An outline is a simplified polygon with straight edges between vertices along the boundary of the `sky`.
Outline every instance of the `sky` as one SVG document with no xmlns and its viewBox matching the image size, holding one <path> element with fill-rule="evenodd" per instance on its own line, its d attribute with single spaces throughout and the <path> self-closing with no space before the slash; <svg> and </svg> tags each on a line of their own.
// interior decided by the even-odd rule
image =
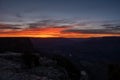
<svg viewBox="0 0 120 80">
<path fill-rule="evenodd" d="M 83 38 L 94 37 L 113 36 L 120 36 L 120 4 L 119 6 L 120 0 L 0 0 L 0 37 L 47 37 L 56 37 L 75 38 Z"/>
</svg>

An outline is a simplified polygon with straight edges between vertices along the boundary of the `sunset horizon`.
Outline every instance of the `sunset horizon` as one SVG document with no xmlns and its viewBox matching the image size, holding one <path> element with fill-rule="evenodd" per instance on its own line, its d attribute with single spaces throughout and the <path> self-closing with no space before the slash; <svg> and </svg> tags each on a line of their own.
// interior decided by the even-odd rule
<svg viewBox="0 0 120 80">
<path fill-rule="evenodd" d="M 85 38 L 100 37 L 106 37 L 115 36 L 120 37 L 120 34 L 118 33 L 85 33 L 78 31 L 80 32 L 69 31 L 67 31 L 71 29 L 67 27 L 69 26 L 66 27 L 66 26 L 59 27 L 55 26 L 50 27 L 52 26 L 48 27 L 40 28 L 23 29 L 24 30 L 18 29 L 14 30 L 10 29 L 2 30 L 1 31 L 0 37 L 29 37 L 44 38 Z M 0 27 L 2 27 L 1 25 Z"/>
</svg>

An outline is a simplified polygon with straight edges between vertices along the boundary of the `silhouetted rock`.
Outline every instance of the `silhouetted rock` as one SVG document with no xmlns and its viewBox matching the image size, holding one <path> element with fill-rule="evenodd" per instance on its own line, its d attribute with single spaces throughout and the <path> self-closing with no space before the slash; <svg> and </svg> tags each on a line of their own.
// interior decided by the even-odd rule
<svg viewBox="0 0 120 80">
<path fill-rule="evenodd" d="M 54 55 L 53 57 L 54 58 L 52 59 L 57 61 L 57 66 L 60 66 L 65 68 L 71 78 L 71 80 L 79 80 L 81 76 L 80 74 L 80 70 L 81 68 L 78 69 L 73 63 L 70 63 L 72 62 L 68 59 L 62 56 L 58 55 Z"/>
<path fill-rule="evenodd" d="M 108 80 L 120 80 L 120 64 L 109 64 L 108 67 Z"/>
<path fill-rule="evenodd" d="M 13 52 L 34 52 L 34 49 L 32 44 L 29 38 L 0 38 L 0 52 L 12 51 Z"/>
<path fill-rule="evenodd" d="M 22 59 L 22 60 L 26 69 L 27 68 L 30 69 L 28 68 L 33 68 L 39 66 L 40 66 L 39 57 L 40 56 L 38 56 L 33 53 L 29 53 L 31 52 L 27 53 L 22 53 L 22 57 L 21 55 Z"/>
<path fill-rule="evenodd" d="M 39 65 L 39 57 L 36 56 L 35 53 L 36 52 L 34 48 L 33 49 L 33 44 L 31 42 L 29 38 L 0 38 L 0 52 L 4 52 L 9 51 L 21 53 L 22 54 L 21 58 L 22 56 L 22 60 L 24 64 L 26 67 L 27 68 L 31 68 Z"/>
</svg>

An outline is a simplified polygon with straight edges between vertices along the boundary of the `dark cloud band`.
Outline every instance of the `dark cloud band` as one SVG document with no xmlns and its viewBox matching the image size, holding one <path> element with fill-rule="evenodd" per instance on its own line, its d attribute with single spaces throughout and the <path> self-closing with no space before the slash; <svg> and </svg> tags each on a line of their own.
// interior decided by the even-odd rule
<svg viewBox="0 0 120 80">
<path fill-rule="evenodd" d="M 62 31 L 62 33 L 78 33 L 91 34 L 120 34 L 120 31 L 117 31 L 117 32 L 113 30 L 101 29 L 95 29 L 83 30 L 70 29 Z"/>
</svg>

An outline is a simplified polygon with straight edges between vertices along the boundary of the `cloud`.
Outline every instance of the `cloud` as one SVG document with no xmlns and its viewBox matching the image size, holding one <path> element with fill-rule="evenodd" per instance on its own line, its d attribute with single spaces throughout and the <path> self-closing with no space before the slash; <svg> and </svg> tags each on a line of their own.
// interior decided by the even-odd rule
<svg viewBox="0 0 120 80">
<path fill-rule="evenodd" d="M 11 36 L 18 36 L 16 35 L 20 36 L 39 37 L 65 37 L 69 38 L 88 37 L 106 36 L 120 36 L 120 26 L 119 24 L 115 24 L 109 23 L 110 24 L 106 23 L 106 24 L 101 23 L 99 24 L 95 23 L 95 26 L 93 23 L 81 22 L 78 21 L 78 22 L 69 21 L 65 20 L 58 20 L 48 19 L 44 19 L 46 20 L 42 20 L 35 22 L 23 24 L 0 24 L 0 34 L 1 34 L 0 36 L 6 36 L 4 35 Z"/>
<path fill-rule="evenodd" d="M 100 26 L 104 26 L 106 29 L 119 30 L 120 30 L 120 24 L 105 24 Z"/>
<path fill-rule="evenodd" d="M 14 25 L 4 24 L 0 24 L 0 29 L 21 29 L 17 27 L 14 27 L 18 25 Z"/>
<path fill-rule="evenodd" d="M 86 29 L 82 30 L 74 29 L 70 29 L 62 31 L 62 33 L 78 33 L 91 34 L 120 34 L 120 31 L 113 30 L 101 29 Z"/>
<path fill-rule="evenodd" d="M 66 20 L 58 20 L 46 19 L 47 20 L 42 20 L 32 23 L 27 24 L 29 25 L 29 28 L 36 28 L 47 27 L 51 26 L 55 27 L 55 26 L 60 28 L 61 27 L 69 27 L 67 26 L 72 27 L 70 26 L 71 24 L 72 23 Z"/>
<path fill-rule="evenodd" d="M 4 24 L 0 24 L 0 34 L 6 34 L 7 33 L 8 34 L 12 32 L 13 33 L 17 31 L 21 31 L 24 30 L 20 27 L 16 27 L 20 25 L 16 25 Z"/>
</svg>

